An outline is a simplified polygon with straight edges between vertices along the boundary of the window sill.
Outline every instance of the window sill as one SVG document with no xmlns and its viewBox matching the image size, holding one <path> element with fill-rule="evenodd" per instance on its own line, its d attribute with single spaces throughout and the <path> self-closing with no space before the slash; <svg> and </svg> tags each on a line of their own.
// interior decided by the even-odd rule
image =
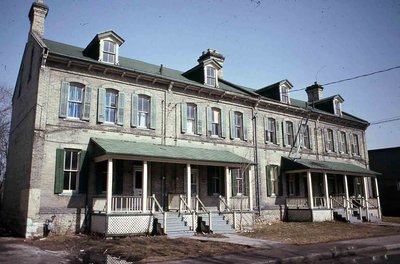
<svg viewBox="0 0 400 264">
<path fill-rule="evenodd" d="M 65 121 L 78 122 L 84 123 L 87 123 L 88 121 L 83 120 L 79 118 L 67 117 L 62 119 Z"/>
<path fill-rule="evenodd" d="M 217 135 L 211 135 L 210 138 L 213 139 L 221 139 L 223 138 Z"/>
<path fill-rule="evenodd" d="M 59 196 L 68 197 L 73 196 L 77 196 L 81 194 L 77 191 L 65 191 L 65 189 L 62 193 L 58 194 Z"/>
</svg>

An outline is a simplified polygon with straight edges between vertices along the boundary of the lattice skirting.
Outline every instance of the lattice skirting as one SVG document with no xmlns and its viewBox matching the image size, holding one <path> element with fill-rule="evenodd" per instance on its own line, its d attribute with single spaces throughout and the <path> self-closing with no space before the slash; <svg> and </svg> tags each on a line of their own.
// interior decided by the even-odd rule
<svg viewBox="0 0 400 264">
<path fill-rule="evenodd" d="M 288 209 L 287 211 L 287 215 L 288 221 L 299 222 L 311 222 L 312 220 L 312 211 L 309 209 Z"/>
<path fill-rule="evenodd" d="M 135 234 L 141 234 L 148 233 L 152 232 L 153 226 L 153 216 L 149 214 L 131 215 L 114 215 L 96 214 L 91 215 L 91 231 L 93 232 L 105 234 L 107 236 L 113 236 Z"/>
<path fill-rule="evenodd" d="M 241 212 L 243 213 L 236 212 L 236 230 L 240 230 L 241 228 L 252 229 L 254 226 L 254 213 L 252 212 Z M 233 219 L 234 215 L 233 212 L 228 212 L 230 213 L 223 213 L 224 217 L 228 220 L 230 225 L 233 227 L 234 223 Z"/>
</svg>

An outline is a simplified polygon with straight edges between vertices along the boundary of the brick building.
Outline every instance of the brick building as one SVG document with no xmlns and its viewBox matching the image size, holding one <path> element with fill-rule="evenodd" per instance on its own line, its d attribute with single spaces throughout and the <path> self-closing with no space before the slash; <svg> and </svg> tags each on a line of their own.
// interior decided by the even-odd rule
<svg viewBox="0 0 400 264">
<path fill-rule="evenodd" d="M 323 98 L 323 87 L 315 83 L 307 88 L 308 101 L 304 102 L 291 97 L 292 84 L 286 79 L 259 89 L 246 88 L 228 81 L 223 76 L 224 56 L 211 48 L 203 52 L 190 70 L 181 71 L 122 57 L 124 39 L 113 31 L 99 33 L 83 48 L 44 39 L 44 21 L 49 8 L 41 1 L 33 2 L 29 15 L 31 26 L 14 93 L 8 165 L 2 214 L 2 221 L 23 236 L 40 236 L 49 231 L 58 233 L 79 232 L 83 229 L 107 235 L 117 235 L 160 231 L 171 235 L 186 233 L 190 234 L 202 226 L 214 232 L 225 232 L 252 226 L 256 217 L 261 221 L 287 220 L 292 221 L 323 221 L 342 216 L 349 221 L 373 220 L 380 217 L 379 196 L 376 190 L 376 173 L 368 169 L 368 157 L 365 141 L 365 131 L 369 123 L 344 112 L 343 98 L 339 95 Z M 173 229 L 178 223 L 182 223 L 182 230 Z"/>
</svg>

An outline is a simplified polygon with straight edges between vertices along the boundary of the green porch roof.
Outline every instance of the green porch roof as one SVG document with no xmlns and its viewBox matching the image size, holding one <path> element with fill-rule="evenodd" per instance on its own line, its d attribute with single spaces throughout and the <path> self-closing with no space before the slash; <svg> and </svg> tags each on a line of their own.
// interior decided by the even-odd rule
<svg viewBox="0 0 400 264">
<path fill-rule="evenodd" d="M 178 160 L 186 161 L 218 163 L 241 164 L 253 164 L 255 163 L 231 152 L 218 150 L 176 146 L 169 146 L 147 143 L 128 141 L 114 139 L 92 138 L 91 137 L 90 142 L 94 148 L 92 153 L 94 157 L 105 155 L 116 155 L 137 157 L 144 158 L 158 158 L 177 161 Z"/>
<path fill-rule="evenodd" d="M 329 173 L 345 173 L 351 175 L 351 174 L 375 176 L 380 174 L 380 173 L 361 167 L 352 164 L 339 162 L 321 161 L 317 160 L 301 159 L 297 159 L 293 160 L 282 156 L 281 163 L 283 171 L 288 172 L 298 170 L 312 170 L 325 171 Z"/>
</svg>

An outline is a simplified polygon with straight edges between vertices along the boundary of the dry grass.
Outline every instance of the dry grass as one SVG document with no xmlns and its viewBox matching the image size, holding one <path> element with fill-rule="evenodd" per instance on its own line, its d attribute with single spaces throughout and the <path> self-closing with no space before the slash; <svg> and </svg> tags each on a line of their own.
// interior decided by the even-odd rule
<svg viewBox="0 0 400 264">
<path fill-rule="evenodd" d="M 383 222 L 396 223 L 400 224 L 400 217 L 395 217 L 383 216 Z"/>
<path fill-rule="evenodd" d="M 384 226 L 366 223 L 360 224 L 351 224 L 340 222 L 300 222 L 276 222 L 276 223 L 261 225 L 255 228 L 254 232 L 244 234 L 249 237 L 276 241 L 289 244 L 307 244 L 320 243 L 332 241 L 345 240 L 370 237 L 393 235 L 400 235 L 400 226 Z"/>
<path fill-rule="evenodd" d="M 163 236 L 155 237 L 132 237 L 108 239 L 93 236 L 79 235 L 74 236 L 53 236 L 40 240 L 28 240 L 28 242 L 44 250 L 61 251 L 67 251 L 73 256 L 87 257 L 90 253 L 90 262 L 97 263 L 101 263 L 107 253 L 108 254 L 121 257 L 129 261 L 138 262 L 161 261 L 183 259 L 191 257 L 205 257 L 246 251 L 252 249 L 247 246 L 238 245 L 212 241 L 202 241 L 186 238 L 169 239 Z M 333 222 L 313 223 L 277 222 L 271 224 L 259 225 L 254 232 L 242 234 L 249 237 L 276 241 L 289 244 L 309 244 L 369 237 L 400 234 L 400 225 L 386 226 L 365 223 L 361 224 L 351 224 L 339 222 Z M 400 218 L 389 217 L 385 217 L 383 221 L 400 223 Z M 217 238 L 225 237 L 222 235 L 199 235 Z M 101 259 L 98 261 L 92 261 L 95 259 Z"/>
<path fill-rule="evenodd" d="M 211 241 L 200 241 L 187 238 L 169 239 L 163 236 L 159 237 L 132 237 L 109 239 L 99 238 L 81 235 L 79 236 L 55 236 L 49 237 L 43 240 L 37 240 L 29 242 L 34 245 L 45 250 L 59 251 L 64 250 L 76 256 L 84 257 L 85 253 L 90 253 L 91 260 L 100 258 L 106 254 L 121 257 L 126 260 L 136 262 L 163 261 L 181 259 L 192 257 L 205 257 L 238 252 L 242 252 L 251 248 L 247 246 L 230 244 Z"/>
</svg>

